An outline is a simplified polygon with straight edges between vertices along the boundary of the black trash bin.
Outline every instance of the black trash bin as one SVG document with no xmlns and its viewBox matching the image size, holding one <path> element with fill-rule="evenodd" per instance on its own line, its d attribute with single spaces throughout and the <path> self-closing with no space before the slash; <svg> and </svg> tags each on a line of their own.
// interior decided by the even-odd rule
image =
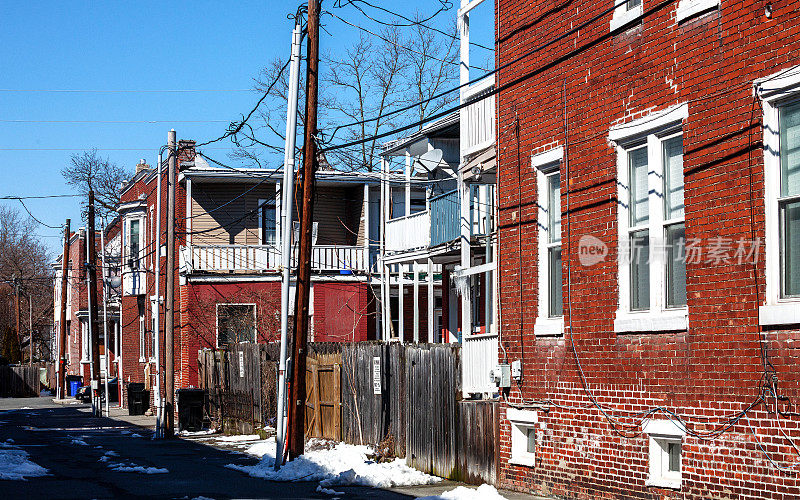
<svg viewBox="0 0 800 500">
<path fill-rule="evenodd" d="M 128 403 L 129 415 L 144 415 L 149 407 L 149 391 L 145 390 L 143 383 L 128 383 Z"/>
<path fill-rule="evenodd" d="M 178 430 L 194 432 L 202 430 L 203 426 L 203 416 L 205 397 L 205 390 L 194 388 L 184 388 L 176 390 L 178 411 Z"/>
</svg>

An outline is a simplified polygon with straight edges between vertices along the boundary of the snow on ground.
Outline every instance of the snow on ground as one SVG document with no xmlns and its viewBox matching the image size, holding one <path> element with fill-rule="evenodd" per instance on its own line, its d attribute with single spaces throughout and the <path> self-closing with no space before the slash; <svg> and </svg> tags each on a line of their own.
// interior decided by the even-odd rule
<svg viewBox="0 0 800 500">
<path fill-rule="evenodd" d="M 112 450 L 108 450 L 110 451 L 105 452 L 103 456 L 97 461 L 101 462 L 108 462 L 113 457 L 117 457 L 118 453 Z"/>
<path fill-rule="evenodd" d="M 137 433 L 133 433 L 128 437 L 136 438 L 140 438 L 143 436 Z"/>
<path fill-rule="evenodd" d="M 340 443 L 329 449 L 318 449 L 307 452 L 302 456 L 286 464 L 278 471 L 273 470 L 275 451 L 275 440 L 272 438 L 258 443 L 246 451 L 256 456 L 256 451 L 264 453 L 259 464 L 252 466 L 229 464 L 226 467 L 244 472 L 251 476 L 276 481 L 319 481 L 322 487 L 349 485 L 358 485 L 385 488 L 390 487 L 439 483 L 440 478 L 429 475 L 407 466 L 404 459 L 396 459 L 390 462 L 376 463 L 366 456 L 372 452 L 371 448 Z"/>
<path fill-rule="evenodd" d="M 123 464 L 109 464 L 109 468 L 113 471 L 122 472 L 127 472 L 149 474 L 157 474 L 166 473 L 170 472 L 166 468 L 148 467 L 140 466 L 132 464 L 127 465 Z"/>
<path fill-rule="evenodd" d="M 339 492 L 331 489 L 325 488 L 320 485 L 316 487 L 317 492 L 329 495 L 336 496 L 344 496 L 346 492 Z"/>
<path fill-rule="evenodd" d="M 28 453 L 10 445 L 10 440 L 5 443 L 0 443 L 0 480 L 25 480 L 26 477 L 39 477 L 49 474 L 46 469 L 34 463 L 28 459 Z"/>
<path fill-rule="evenodd" d="M 184 430 L 179 432 L 178 435 L 184 437 L 208 436 L 217 433 L 216 429 L 207 429 L 209 430 L 195 431 L 190 431 Z"/>
<path fill-rule="evenodd" d="M 450 491 L 444 492 L 440 495 L 422 497 L 418 497 L 417 500 L 506 500 L 493 486 L 487 484 L 483 484 L 476 489 L 460 486 Z"/>
<path fill-rule="evenodd" d="M 88 446 L 88 444 L 85 440 L 78 438 L 76 438 L 71 440 L 71 444 L 74 445 L 84 446 Z"/>
<path fill-rule="evenodd" d="M 213 438 L 215 441 L 226 442 L 232 442 L 255 441 L 260 441 L 262 436 L 256 435 L 233 435 L 231 436 L 221 436 Z"/>
</svg>

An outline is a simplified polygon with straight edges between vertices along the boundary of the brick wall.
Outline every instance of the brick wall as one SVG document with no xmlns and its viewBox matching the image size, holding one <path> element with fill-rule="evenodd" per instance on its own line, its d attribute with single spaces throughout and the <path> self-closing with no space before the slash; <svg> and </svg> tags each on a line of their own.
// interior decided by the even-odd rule
<svg viewBox="0 0 800 500">
<path fill-rule="evenodd" d="M 613 322 L 618 303 L 616 154 L 608 139 L 609 127 L 679 103 L 688 103 L 689 117 L 683 122 L 686 238 L 764 238 L 763 154 L 761 148 L 761 109 L 753 96 L 752 81 L 800 63 L 800 20 L 797 2 L 775 1 L 773 19 L 765 18 L 763 2 L 722 0 L 720 9 L 677 25 L 675 12 L 678 1 L 660 3 L 644 0 L 644 24 L 611 37 L 609 30 L 610 15 L 499 73 L 499 86 L 511 85 L 498 96 L 498 163 L 500 267 L 503 344 L 510 360 L 522 360 L 524 379 L 503 396 L 506 405 L 540 404 L 535 467 L 510 466 L 509 422 L 501 415 L 500 486 L 578 498 L 796 498 L 800 493 L 797 474 L 774 468 L 759 448 L 759 442 L 780 464 L 794 463 L 799 456 L 779 429 L 799 439 L 797 417 L 776 418 L 762 403 L 717 438 L 709 440 L 688 436 L 683 441 L 683 484 L 679 491 L 644 486 L 648 468 L 647 438 L 641 434 L 636 413 L 663 406 L 686 418 L 692 431 L 707 432 L 722 425 L 762 394 L 762 345 L 775 372 L 780 393 L 796 401 L 799 396 L 795 343 L 800 337 L 797 327 L 763 330 L 758 323 L 758 306 L 763 302 L 765 262 L 715 265 L 703 262 L 687 265 L 689 330 L 669 333 L 615 333 Z M 567 122 L 571 231 L 567 235 L 566 178 L 562 165 L 564 278 L 570 261 L 572 318 L 564 285 L 565 321 L 572 324 L 572 335 L 544 338 L 532 335 L 537 311 L 537 221 L 536 178 L 529 156 L 565 143 L 565 101 Z M 501 65 L 610 8 L 612 2 L 568 2 L 496 0 L 497 62 Z M 582 267 L 573 251 L 582 235 L 592 235 L 609 244 L 610 253 L 604 263 Z M 617 429 L 592 405 L 590 394 L 602 405 L 612 409 Z M 578 358 L 586 380 L 578 375 Z"/>
</svg>

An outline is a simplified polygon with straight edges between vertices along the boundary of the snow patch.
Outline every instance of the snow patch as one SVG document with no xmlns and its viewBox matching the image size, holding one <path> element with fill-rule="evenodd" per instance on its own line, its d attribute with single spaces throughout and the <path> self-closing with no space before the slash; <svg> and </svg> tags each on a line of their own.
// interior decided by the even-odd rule
<svg viewBox="0 0 800 500">
<path fill-rule="evenodd" d="M 114 464 L 110 464 L 109 466 L 112 471 L 123 472 L 127 472 L 149 474 L 157 474 L 166 473 L 170 472 L 166 468 L 148 467 L 134 465 Z"/>
<path fill-rule="evenodd" d="M 322 487 L 356 485 L 384 488 L 399 486 L 420 485 L 438 483 L 441 479 L 408 467 L 403 459 L 396 459 L 390 462 L 377 463 L 366 457 L 373 451 L 368 447 L 340 443 L 329 449 L 319 449 L 311 451 L 286 464 L 278 471 L 272 470 L 275 457 L 275 439 L 271 438 L 258 444 L 258 450 L 251 448 L 247 451 L 253 454 L 264 452 L 260 463 L 253 466 L 245 466 L 229 464 L 225 467 L 244 472 L 253 477 L 276 481 L 319 481 Z"/>
<path fill-rule="evenodd" d="M 483 484 L 476 489 L 460 486 L 452 490 L 445 492 L 440 495 L 436 495 L 423 497 L 418 497 L 417 500 L 507 500 L 492 486 L 487 484 Z"/>
<path fill-rule="evenodd" d="M 262 440 L 260 435 L 234 435 L 232 436 L 222 436 L 213 438 L 215 441 L 228 442 L 258 441 Z"/>
<path fill-rule="evenodd" d="M 202 436 L 206 436 L 214 434 L 217 432 L 216 429 L 207 429 L 209 430 L 195 431 L 190 431 L 184 430 L 179 432 L 178 435 L 186 437 Z"/>
<path fill-rule="evenodd" d="M 320 484 L 316 489 L 317 492 L 334 496 L 342 496 L 346 494 L 343 492 L 338 492 L 334 490 L 322 487 Z"/>
<path fill-rule="evenodd" d="M 48 475 L 48 470 L 30 461 L 28 453 L 9 444 L 13 440 L 9 440 L 5 443 L 0 443 L 0 480 L 26 480 L 27 477 L 38 477 Z"/>
<path fill-rule="evenodd" d="M 133 433 L 128 437 L 136 438 L 140 438 L 143 436 L 137 433 Z"/>
<path fill-rule="evenodd" d="M 82 439 L 76 438 L 74 439 L 72 439 L 70 444 L 74 445 L 83 446 L 88 446 L 88 443 Z"/>
</svg>

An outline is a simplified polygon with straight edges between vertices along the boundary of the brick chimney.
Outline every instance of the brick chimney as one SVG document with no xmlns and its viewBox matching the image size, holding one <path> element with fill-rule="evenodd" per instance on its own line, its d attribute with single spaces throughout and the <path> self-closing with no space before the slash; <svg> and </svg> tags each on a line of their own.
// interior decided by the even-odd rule
<svg viewBox="0 0 800 500">
<path fill-rule="evenodd" d="M 178 158 L 179 163 L 178 166 L 178 170 L 181 171 L 194 166 L 194 162 L 196 154 L 196 148 L 195 150 L 196 141 L 192 140 L 183 139 L 178 141 L 178 151 L 179 149 Z"/>
<path fill-rule="evenodd" d="M 135 173 L 137 174 L 142 171 L 147 170 L 151 167 L 146 163 L 145 159 L 141 159 L 137 165 L 136 164 L 136 169 Z"/>
</svg>

